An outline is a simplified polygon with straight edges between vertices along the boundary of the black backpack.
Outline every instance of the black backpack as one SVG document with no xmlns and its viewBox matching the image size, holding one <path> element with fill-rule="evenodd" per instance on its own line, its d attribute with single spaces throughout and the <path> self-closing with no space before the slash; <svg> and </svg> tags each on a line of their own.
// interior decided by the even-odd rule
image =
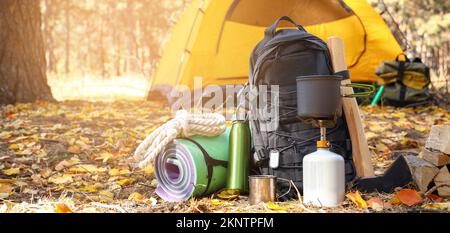
<svg viewBox="0 0 450 233">
<path fill-rule="evenodd" d="M 250 65 L 249 85 L 257 89 L 259 85 L 279 85 L 279 120 L 277 129 L 267 130 L 262 129 L 267 122 L 257 109 L 250 106 L 250 123 L 254 153 L 252 157 L 252 174 L 274 175 L 278 177 L 277 186 L 277 193 L 283 196 L 282 200 L 293 198 L 297 193 L 287 180 L 292 180 L 300 191 L 302 190 L 302 161 L 304 156 L 316 150 L 316 142 L 319 138 L 319 128 L 303 122 L 297 118 L 297 102 L 296 77 L 312 75 L 329 75 L 333 74 L 329 51 L 326 43 L 319 38 L 306 32 L 304 28 L 286 16 L 282 16 L 273 25 L 266 29 L 264 38 L 256 47 L 251 54 Z M 346 180 L 348 182 L 354 179 L 356 175 L 354 164 L 352 159 L 351 144 L 346 122 L 343 116 L 337 119 L 336 127 L 327 130 L 327 136 L 332 145 L 330 150 L 343 156 L 345 160 Z M 279 166 L 275 170 L 269 167 L 270 152 L 274 150 L 279 152 Z M 277 31 L 277 27 L 281 20 L 286 20 L 295 25 L 298 29 L 285 29 Z M 266 106 L 272 106 L 271 98 L 267 98 Z M 271 91 L 267 90 L 270 97 Z"/>
</svg>

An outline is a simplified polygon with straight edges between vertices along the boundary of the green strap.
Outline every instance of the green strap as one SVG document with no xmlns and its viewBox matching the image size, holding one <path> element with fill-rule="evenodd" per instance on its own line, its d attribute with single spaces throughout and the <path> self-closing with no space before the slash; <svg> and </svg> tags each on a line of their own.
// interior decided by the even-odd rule
<svg viewBox="0 0 450 233">
<path fill-rule="evenodd" d="M 213 168 L 216 166 L 222 166 L 226 168 L 228 165 L 228 161 L 220 160 L 218 160 L 210 156 L 208 153 L 199 143 L 192 139 L 188 138 L 182 138 L 184 139 L 191 142 L 197 146 L 203 154 L 207 168 L 208 176 L 208 182 L 204 191 L 201 195 L 205 195 L 207 192 L 211 183 L 213 174 Z"/>
</svg>

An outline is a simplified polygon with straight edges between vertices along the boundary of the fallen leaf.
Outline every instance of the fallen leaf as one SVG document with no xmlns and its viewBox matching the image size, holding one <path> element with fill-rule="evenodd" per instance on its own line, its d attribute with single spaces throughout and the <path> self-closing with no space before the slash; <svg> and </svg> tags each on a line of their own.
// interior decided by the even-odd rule
<svg viewBox="0 0 450 233">
<path fill-rule="evenodd" d="M 114 157 L 114 155 L 108 152 L 103 152 L 95 159 L 97 160 L 101 160 L 105 163 L 106 162 L 113 159 Z"/>
<path fill-rule="evenodd" d="M 66 204 L 62 203 L 59 203 L 55 205 L 55 213 L 73 213 L 73 212 Z"/>
<path fill-rule="evenodd" d="M 117 181 L 117 184 L 121 186 L 127 185 L 133 183 L 134 181 L 135 180 L 131 178 L 128 178 L 124 179 Z"/>
<path fill-rule="evenodd" d="M 114 168 L 114 169 L 109 170 L 108 174 L 111 176 L 126 175 L 130 174 L 130 171 L 127 169 L 118 169 Z"/>
<path fill-rule="evenodd" d="M 81 153 L 81 149 L 78 145 L 74 145 L 72 146 L 68 146 L 70 147 L 66 150 L 69 152 L 75 154 L 79 154 Z"/>
<path fill-rule="evenodd" d="M 394 195 L 389 202 L 390 204 L 395 205 L 400 205 L 402 203 L 398 198 L 398 197 Z"/>
<path fill-rule="evenodd" d="M 449 211 L 450 213 L 450 202 L 446 202 L 442 203 L 430 203 L 423 206 L 426 209 L 435 209 Z"/>
<path fill-rule="evenodd" d="M 12 132 L 8 131 L 2 131 L 4 132 L 0 132 L 0 139 L 5 140 L 11 137 L 12 136 Z"/>
<path fill-rule="evenodd" d="M 13 189 L 11 185 L 7 183 L 0 183 L 0 198 L 8 198 L 11 193 Z"/>
<path fill-rule="evenodd" d="M 268 202 L 264 204 L 269 208 L 269 209 L 277 211 L 282 211 L 286 210 L 290 208 L 290 206 L 281 206 L 272 202 Z"/>
<path fill-rule="evenodd" d="M 154 169 L 153 165 L 148 165 L 150 166 L 146 166 L 144 169 L 144 174 L 148 176 L 154 174 Z"/>
<path fill-rule="evenodd" d="M 81 136 L 78 138 L 83 142 L 87 144 L 91 143 L 90 142 L 89 138 Z"/>
<path fill-rule="evenodd" d="M 381 211 L 383 210 L 385 205 L 383 201 L 379 198 L 378 198 L 372 197 L 374 198 L 369 199 L 367 202 L 368 207 L 374 209 L 376 211 Z"/>
<path fill-rule="evenodd" d="M 367 140 L 369 140 L 378 136 L 379 135 L 372 132 L 366 132 L 365 135 Z"/>
<path fill-rule="evenodd" d="M 55 170 L 58 171 L 60 171 L 64 169 L 73 165 L 74 164 L 66 160 L 64 160 L 60 162 L 55 166 Z"/>
<path fill-rule="evenodd" d="M 419 194 L 415 190 L 411 189 L 403 189 L 399 191 L 395 194 L 395 195 L 401 203 L 402 203 L 408 206 L 412 206 L 418 204 L 422 202 L 422 199 Z"/>
<path fill-rule="evenodd" d="M 19 150 L 20 148 L 18 144 L 11 144 L 8 148 L 12 150 Z"/>
<path fill-rule="evenodd" d="M 99 195 L 105 197 L 110 198 L 108 199 L 113 199 L 114 197 L 114 193 L 111 192 L 107 190 L 102 190 L 98 192 Z"/>
<path fill-rule="evenodd" d="M 12 168 L 4 170 L 3 169 L 3 173 L 6 175 L 10 175 L 8 176 L 12 175 L 15 175 L 20 173 L 20 168 Z"/>
<path fill-rule="evenodd" d="M 105 172 L 106 170 L 106 168 L 100 168 L 95 165 L 89 164 L 84 164 L 82 165 L 77 165 L 73 167 L 68 169 L 69 172 L 74 173 L 85 173 L 89 172 L 90 173 Z"/>
<path fill-rule="evenodd" d="M 96 192 L 97 190 L 96 186 L 94 185 L 89 185 L 78 189 L 79 191 L 90 192 Z"/>
<path fill-rule="evenodd" d="M 357 205 L 358 208 L 367 208 L 367 204 L 366 202 L 361 196 L 359 192 L 360 191 L 355 191 L 357 192 L 352 192 L 347 194 L 346 197 L 350 199 L 353 203 Z"/>
<path fill-rule="evenodd" d="M 428 131 L 429 131 L 429 127 L 427 127 L 420 125 L 416 125 L 414 126 L 415 130 L 416 130 L 420 132 L 424 133 Z"/>
<path fill-rule="evenodd" d="M 52 177 L 49 178 L 49 182 L 57 184 L 63 184 L 73 182 L 73 180 L 72 175 L 68 174 L 63 174 L 63 175 Z"/>
<path fill-rule="evenodd" d="M 150 205 L 155 205 L 157 204 L 157 200 L 154 198 L 148 198 L 145 196 L 140 194 L 140 193 L 135 192 L 131 194 L 130 194 L 128 198 L 128 200 L 131 200 L 144 203 Z"/>
<path fill-rule="evenodd" d="M 442 202 L 443 200 L 443 198 L 438 196 L 434 194 L 427 194 L 429 195 L 425 196 L 433 202 Z"/>
<path fill-rule="evenodd" d="M 218 206 L 222 204 L 224 202 L 222 200 L 216 199 L 210 199 L 210 201 L 209 199 L 210 203 L 216 206 Z"/>
<path fill-rule="evenodd" d="M 225 199 L 228 200 L 235 199 L 239 197 L 239 191 L 235 190 L 227 189 L 225 189 L 221 191 L 216 195 L 221 199 Z"/>
</svg>

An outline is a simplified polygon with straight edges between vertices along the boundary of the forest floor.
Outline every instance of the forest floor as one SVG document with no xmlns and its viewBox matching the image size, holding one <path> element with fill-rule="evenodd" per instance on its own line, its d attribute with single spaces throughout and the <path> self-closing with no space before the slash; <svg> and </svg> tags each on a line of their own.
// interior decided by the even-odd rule
<svg viewBox="0 0 450 233">
<path fill-rule="evenodd" d="M 344 203 L 336 208 L 317 208 L 303 205 L 299 200 L 281 203 L 271 203 L 249 206 L 246 197 L 241 196 L 234 200 L 228 201 L 207 197 L 180 203 L 169 203 L 160 199 L 154 192 L 157 184 L 152 167 L 142 170 L 135 170 L 130 165 L 130 157 L 138 144 L 149 133 L 170 118 L 169 110 L 157 102 L 129 101 L 117 101 L 112 103 L 79 101 L 66 101 L 57 103 L 38 102 L 31 104 L 19 104 L 0 107 L 0 212 L 181 212 L 375 212 L 419 212 L 450 211 L 450 201 L 434 195 L 425 196 L 415 191 L 413 186 L 405 187 L 394 194 L 349 192 Z M 376 174 L 382 174 L 397 156 L 407 154 L 419 155 L 419 150 L 423 145 L 432 124 L 450 124 L 450 112 L 434 106 L 416 108 L 362 107 L 362 113 Z"/>
</svg>

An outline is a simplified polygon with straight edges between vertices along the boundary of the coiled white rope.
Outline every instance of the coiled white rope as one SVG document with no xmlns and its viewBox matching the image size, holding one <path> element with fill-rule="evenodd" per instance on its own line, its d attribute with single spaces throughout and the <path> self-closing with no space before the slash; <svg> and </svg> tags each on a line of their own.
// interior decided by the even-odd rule
<svg viewBox="0 0 450 233">
<path fill-rule="evenodd" d="M 195 135 L 208 136 L 216 136 L 222 134 L 226 129 L 226 121 L 223 115 L 214 113 L 198 114 L 191 114 L 185 110 L 181 110 L 176 113 L 176 117 L 161 126 L 146 137 L 144 141 L 140 143 L 135 152 L 133 157 L 136 162 L 138 167 L 143 168 L 152 163 L 158 154 L 162 152 L 166 146 L 169 143 L 178 137 L 187 137 Z"/>
</svg>

